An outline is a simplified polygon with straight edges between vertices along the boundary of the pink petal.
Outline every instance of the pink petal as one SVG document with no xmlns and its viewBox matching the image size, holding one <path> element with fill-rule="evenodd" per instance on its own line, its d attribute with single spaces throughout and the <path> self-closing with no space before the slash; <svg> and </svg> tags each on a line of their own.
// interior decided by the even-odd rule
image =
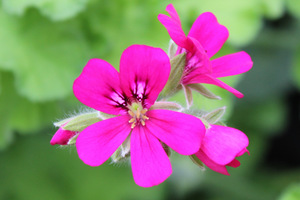
<svg viewBox="0 0 300 200">
<path fill-rule="evenodd" d="M 201 149 L 200 151 L 195 154 L 206 166 L 212 170 L 225 175 L 230 175 L 227 170 L 225 165 L 221 165 L 216 163 L 209 158 Z"/>
<path fill-rule="evenodd" d="M 153 136 L 149 130 L 145 127 L 141 126 L 137 126 L 137 127 L 133 129 L 131 136 L 131 161 L 132 167 L 133 177 L 136 183 L 140 186 L 145 187 L 149 187 L 160 184 L 170 176 L 172 172 L 171 164 L 167 155 L 158 139 Z"/>
<path fill-rule="evenodd" d="M 146 127 L 160 140 L 177 152 L 184 155 L 191 155 L 197 152 L 200 148 L 202 139 L 205 133 L 205 127 L 201 121 L 201 120 L 191 115 L 186 114 L 168 110 L 151 110 L 146 113 L 150 120 L 146 120 Z"/>
<path fill-rule="evenodd" d="M 120 88 L 119 73 L 110 64 L 103 60 L 99 59 L 91 59 L 84 68 L 80 76 L 74 81 L 73 88 L 74 94 L 79 101 L 88 106 L 100 111 L 110 114 L 118 114 L 122 110 L 120 105 L 124 103 L 124 99 Z"/>
<path fill-rule="evenodd" d="M 77 133 L 72 131 L 66 130 L 64 130 L 61 126 L 57 131 L 52 138 L 50 142 L 51 145 L 59 144 L 60 145 L 67 145 L 70 138 L 71 138 Z"/>
<path fill-rule="evenodd" d="M 159 14 L 158 16 L 158 20 L 164 25 L 167 30 L 169 34 L 172 39 L 177 45 L 186 49 L 189 49 L 189 45 L 187 43 L 187 39 L 183 30 L 182 29 L 180 19 L 173 5 L 171 4 L 169 4 L 166 9 L 167 12 L 169 13 L 170 17 L 166 15 L 162 14 Z"/>
<path fill-rule="evenodd" d="M 205 137 L 204 137 L 201 149 L 212 161 L 220 165 L 226 165 L 232 162 L 240 153 L 243 150 L 248 146 L 249 142 L 248 137 L 241 131 L 234 128 L 224 126 L 216 125 L 211 125 L 209 129 L 207 129 Z"/>
<path fill-rule="evenodd" d="M 233 88 L 221 81 L 216 78 L 206 74 L 200 74 L 198 75 L 197 75 L 192 78 L 191 78 L 184 83 L 185 84 L 201 83 L 212 84 L 220 87 L 232 93 L 237 97 L 240 98 L 242 98 L 244 95 L 235 89 Z"/>
<path fill-rule="evenodd" d="M 88 127 L 81 132 L 78 137 L 76 142 L 76 146 L 79 158 L 86 164 L 92 166 L 98 166 L 105 162 L 116 150 L 128 136 L 131 130 L 130 125 L 128 122 L 129 118 L 126 114 L 125 116 L 120 116 L 101 121 L 94 124 Z"/>
<path fill-rule="evenodd" d="M 253 63 L 250 56 L 245 52 L 241 51 L 243 52 L 239 52 L 221 57 L 213 60 L 211 61 L 213 74 L 212 75 L 212 76 L 217 77 L 223 77 L 235 75 L 240 74 L 246 72 L 252 68 Z"/>
<path fill-rule="evenodd" d="M 170 71 L 170 62 L 168 57 L 166 53 L 161 49 L 143 45 L 132 45 L 126 49 L 123 53 L 121 58 L 120 69 L 120 75 L 121 85 L 124 91 L 128 97 L 133 97 L 136 99 L 141 98 L 139 99 L 145 100 L 146 107 L 150 107 L 154 103 L 162 89 L 163 89 L 168 79 Z"/>
<path fill-rule="evenodd" d="M 228 166 L 236 168 L 240 166 L 240 162 L 236 159 L 235 159 L 226 166 Z"/>
<path fill-rule="evenodd" d="M 229 35 L 229 33 L 226 27 L 218 23 L 217 19 L 214 15 L 213 13 L 207 12 L 200 15 L 193 24 L 188 35 L 190 37 L 196 38 L 201 44 L 207 52 L 209 58 L 219 51 L 227 39 Z"/>
</svg>

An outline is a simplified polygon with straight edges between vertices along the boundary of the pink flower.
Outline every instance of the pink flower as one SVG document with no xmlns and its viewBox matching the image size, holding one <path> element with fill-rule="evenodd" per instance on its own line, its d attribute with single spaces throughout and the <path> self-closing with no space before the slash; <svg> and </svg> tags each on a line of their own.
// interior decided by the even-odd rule
<svg viewBox="0 0 300 200">
<path fill-rule="evenodd" d="M 251 69 L 253 64 L 249 55 L 243 51 L 228 55 L 212 60 L 209 59 L 219 51 L 227 39 L 229 35 L 227 28 L 224 26 L 219 24 L 214 14 L 207 12 L 200 15 L 193 24 L 187 37 L 185 35 L 182 29 L 180 19 L 173 5 L 169 4 L 166 9 L 170 16 L 159 14 L 158 19 L 166 28 L 171 38 L 178 46 L 177 54 L 185 52 L 187 53 L 186 64 L 181 83 L 184 85 L 199 83 L 213 84 L 227 90 L 242 99 L 243 94 L 216 78 L 235 75 L 243 73 Z"/>
<path fill-rule="evenodd" d="M 208 128 L 204 137 L 202 143 L 200 150 L 195 154 L 206 166 L 215 171 L 225 175 L 229 175 L 229 174 L 225 166 L 236 167 L 240 166 L 240 162 L 235 158 L 242 155 L 246 152 L 250 153 L 246 148 L 249 143 L 247 136 L 242 132 L 236 129 L 229 127 L 217 125 L 210 125 L 210 128 Z"/>
<path fill-rule="evenodd" d="M 61 126 L 54 135 L 51 140 L 50 143 L 52 145 L 58 144 L 59 145 L 68 145 L 69 142 L 71 138 L 73 138 L 77 133 L 77 132 L 66 130 L 63 129 L 63 127 L 67 124 L 65 124 Z"/>
<path fill-rule="evenodd" d="M 161 183 L 172 173 L 171 164 L 168 157 L 163 148 L 161 142 L 164 143 L 180 154 L 187 155 L 195 154 L 199 149 L 205 132 L 205 128 L 202 122 L 197 118 L 190 115 L 168 110 L 151 110 L 151 107 L 166 83 L 170 72 L 170 62 L 168 56 L 160 49 L 142 45 L 133 45 L 125 50 L 121 56 L 120 65 L 120 74 L 110 64 L 103 60 L 95 59 L 90 60 L 84 68 L 81 74 L 75 81 L 73 86 L 74 94 L 82 103 L 99 111 L 118 116 L 98 122 L 84 129 L 78 137 L 76 143 L 78 154 L 85 164 L 92 166 L 98 166 L 105 162 L 116 150 L 123 142 L 128 137 L 130 137 L 130 150 L 133 178 L 138 185 L 145 187 L 153 186 Z"/>
</svg>

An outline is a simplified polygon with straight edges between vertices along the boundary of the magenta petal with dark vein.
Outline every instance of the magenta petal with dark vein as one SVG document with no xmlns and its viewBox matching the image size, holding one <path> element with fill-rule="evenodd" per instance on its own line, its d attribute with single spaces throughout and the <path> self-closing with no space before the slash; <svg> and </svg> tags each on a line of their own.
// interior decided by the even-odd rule
<svg viewBox="0 0 300 200">
<path fill-rule="evenodd" d="M 143 45 L 134 45 L 129 47 L 123 52 L 120 63 L 120 76 L 121 86 L 127 97 L 131 97 L 139 99 L 143 101 L 144 100 L 148 108 L 153 104 L 164 87 L 169 77 L 170 69 L 170 62 L 169 58 L 165 52 L 161 49 L 147 46 Z"/>
<path fill-rule="evenodd" d="M 82 131 L 79 135 L 76 141 L 76 146 L 79 158 L 86 164 L 92 166 L 98 166 L 102 164 L 112 155 L 128 136 L 131 130 L 130 125 L 128 122 L 130 116 L 124 115 L 125 116 L 120 116 L 104 120 L 91 125 Z"/>
<path fill-rule="evenodd" d="M 177 112 L 168 110 L 151 110 L 146 114 L 149 116 L 149 120 L 146 122 L 146 126 L 151 132 L 154 135 L 160 140 L 166 144 L 175 151 L 181 154 L 186 155 L 191 155 L 197 152 L 201 146 L 201 142 L 204 136 L 205 132 L 205 127 L 201 121 L 201 120 L 191 115 Z"/>
<path fill-rule="evenodd" d="M 73 90 L 74 94 L 79 101 L 88 106 L 97 110 L 110 114 L 119 114 L 122 109 L 117 105 L 124 103 L 124 98 L 120 86 L 119 74 L 115 68 L 107 62 L 103 60 L 99 59 L 91 59 L 84 68 L 82 72 L 78 78 L 74 82 L 73 86 Z"/>
<path fill-rule="evenodd" d="M 130 142 L 131 148 L 131 163 L 132 167 L 133 177 L 136 183 L 140 186 L 145 187 L 149 187 L 160 184 L 164 181 L 171 175 L 172 171 L 171 164 L 169 159 L 160 142 L 147 128 L 139 126 L 133 129 Z"/>
</svg>

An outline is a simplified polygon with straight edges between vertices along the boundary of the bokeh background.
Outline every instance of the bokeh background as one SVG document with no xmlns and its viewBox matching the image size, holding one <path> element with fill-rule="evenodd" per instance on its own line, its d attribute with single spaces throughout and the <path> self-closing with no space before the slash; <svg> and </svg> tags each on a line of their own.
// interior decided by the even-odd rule
<svg viewBox="0 0 300 200">
<path fill-rule="evenodd" d="M 238 99 L 228 92 L 215 87 L 208 87 L 216 94 L 224 98 L 219 101 L 206 100 L 197 93 L 194 107 L 208 111 L 223 106 L 227 106 L 227 112 L 223 119 L 228 125 L 244 131 L 250 139 L 249 149 L 251 154 L 240 157 L 241 165 L 238 169 L 228 169 L 232 176 L 225 176 L 209 170 L 202 171 L 186 157 L 173 153 L 171 157 L 173 168 L 173 175 L 161 185 L 150 188 L 141 188 L 134 184 L 129 163 L 113 165 L 108 162 L 99 167 L 87 166 L 78 158 L 75 147 L 62 147 L 52 146 L 48 143 L 56 130 L 52 123 L 86 109 L 72 94 L 72 83 L 90 58 L 100 58 L 108 61 L 118 68 L 119 59 L 123 50 L 133 44 L 144 44 L 167 49 L 169 40 L 168 33 L 156 18 L 159 13 L 165 13 L 165 7 L 170 1 L 150 0 L 1 0 L 0 7 L 0 200 L 56 200 L 107 199 L 111 200 L 156 199 L 248 200 L 300 200 L 300 41 L 300 0 L 249 0 L 245 1 L 227 0 L 182 0 L 172 1 L 181 18 L 186 33 L 199 14 L 206 11 L 212 11 L 221 23 L 229 29 L 230 37 L 216 57 L 241 50 L 248 51 L 254 62 L 253 69 L 244 75 L 223 79 L 227 83 L 234 86 L 246 95 L 243 99 Z M 184 104 L 183 94 L 179 94 L 173 99 Z"/>
</svg>

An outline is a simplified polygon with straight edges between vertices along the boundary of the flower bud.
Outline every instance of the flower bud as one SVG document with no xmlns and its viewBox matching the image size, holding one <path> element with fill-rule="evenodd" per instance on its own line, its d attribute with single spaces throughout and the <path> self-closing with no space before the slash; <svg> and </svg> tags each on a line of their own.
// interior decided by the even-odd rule
<svg viewBox="0 0 300 200">
<path fill-rule="evenodd" d="M 171 70 L 169 78 L 164 88 L 160 94 L 160 98 L 165 98 L 170 96 L 177 92 L 181 87 L 180 84 L 181 78 L 184 71 L 186 60 L 186 53 L 183 53 L 176 56 L 170 61 L 171 63 Z"/>
<path fill-rule="evenodd" d="M 54 123 L 54 125 L 59 127 L 58 131 L 55 133 L 50 142 L 51 145 L 59 144 L 60 145 L 68 145 L 75 144 L 77 138 L 80 132 L 90 125 L 100 121 L 102 120 L 100 117 L 98 112 L 92 112 L 90 113 L 86 113 L 75 116 L 61 121 L 56 123 Z"/>
</svg>

